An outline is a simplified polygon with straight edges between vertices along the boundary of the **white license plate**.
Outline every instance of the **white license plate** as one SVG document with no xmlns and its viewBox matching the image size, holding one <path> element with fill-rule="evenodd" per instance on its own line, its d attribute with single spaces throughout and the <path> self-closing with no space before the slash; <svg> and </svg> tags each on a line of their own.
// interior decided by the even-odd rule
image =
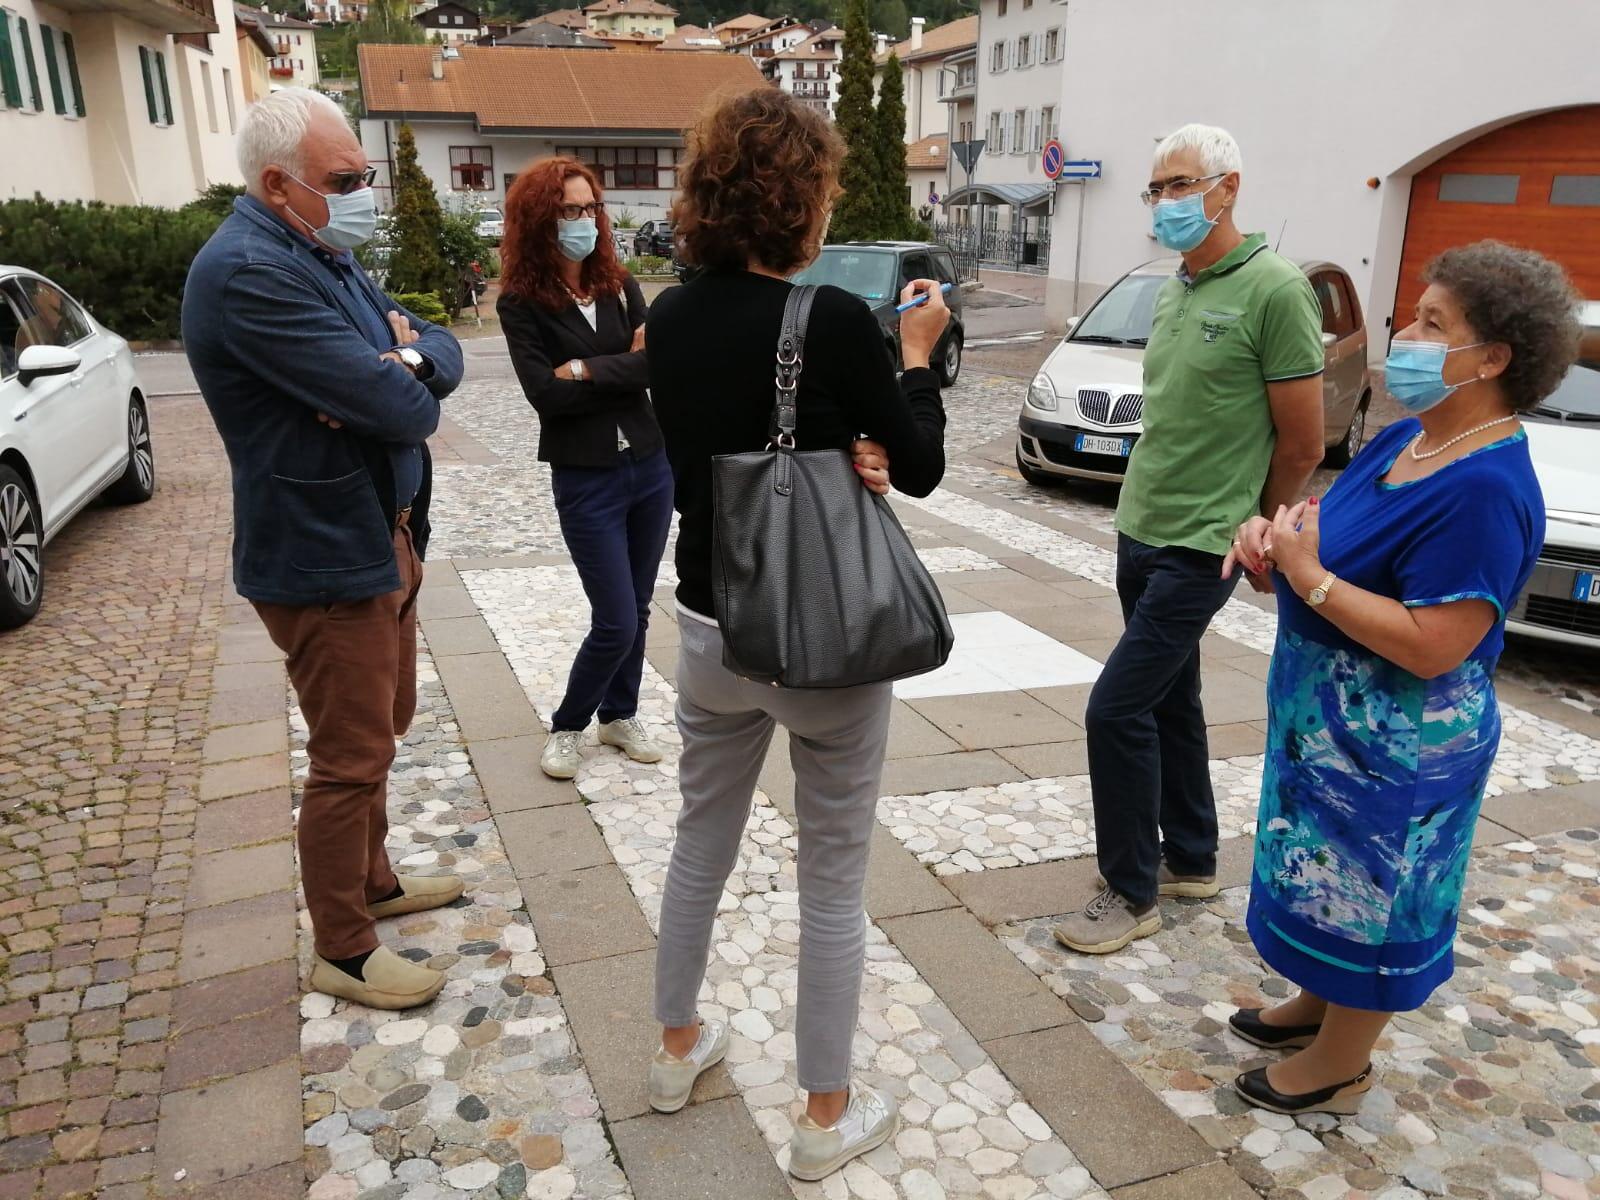
<svg viewBox="0 0 1600 1200">
<path fill-rule="evenodd" d="M 1128 438 L 1082 434 L 1077 434 L 1075 442 L 1075 451 L 1082 453 L 1105 454 L 1126 457 L 1130 451 Z"/>
<path fill-rule="evenodd" d="M 1600 573 L 1588 572 L 1578 572 L 1575 577 L 1572 596 L 1575 601 L 1596 604 L 1600 604 Z"/>
</svg>

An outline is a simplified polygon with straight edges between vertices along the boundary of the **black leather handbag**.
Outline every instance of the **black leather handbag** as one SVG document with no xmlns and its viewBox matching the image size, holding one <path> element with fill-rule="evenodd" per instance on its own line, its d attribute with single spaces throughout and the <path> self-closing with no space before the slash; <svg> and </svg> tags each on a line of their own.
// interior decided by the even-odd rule
<svg viewBox="0 0 1600 1200">
<path fill-rule="evenodd" d="M 714 516 L 713 581 L 717 621 L 724 639 L 723 665 L 743 677 L 786 688 L 827 690 L 895 680 L 933 671 L 947 662 L 955 638 L 941 596 L 886 500 L 864 488 L 845 450 L 795 451 L 796 399 L 814 287 L 799 285 L 788 297 L 777 351 L 776 396 L 772 442 L 767 450 L 713 458 Z"/>
</svg>

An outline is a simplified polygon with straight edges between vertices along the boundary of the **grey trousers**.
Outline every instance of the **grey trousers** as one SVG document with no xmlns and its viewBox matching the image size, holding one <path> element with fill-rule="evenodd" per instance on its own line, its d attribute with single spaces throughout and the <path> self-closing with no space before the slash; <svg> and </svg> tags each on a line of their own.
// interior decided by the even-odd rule
<svg viewBox="0 0 1600 1200">
<path fill-rule="evenodd" d="M 655 988 L 655 1016 L 664 1026 L 693 1025 L 719 898 L 736 860 L 757 780 L 777 722 L 789 729 L 799 841 L 798 870 L 800 933 L 796 1029 L 798 1084 L 808 1092 L 835 1092 L 848 1086 L 852 1043 L 857 1021 L 865 941 L 864 884 L 891 712 L 892 684 L 877 684 L 845 690 L 797 691 L 770 687 L 737 677 L 721 664 L 722 639 L 717 627 L 680 615 L 677 719 L 683 742 L 680 775 L 682 805 L 661 907 Z"/>
</svg>

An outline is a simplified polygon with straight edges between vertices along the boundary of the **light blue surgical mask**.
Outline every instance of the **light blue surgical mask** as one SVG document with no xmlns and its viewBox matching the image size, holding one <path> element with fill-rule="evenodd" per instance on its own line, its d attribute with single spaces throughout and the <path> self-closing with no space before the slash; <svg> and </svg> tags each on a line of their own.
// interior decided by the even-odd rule
<svg viewBox="0 0 1600 1200">
<path fill-rule="evenodd" d="M 1181 253 L 1189 251 L 1200 245 L 1219 221 L 1205 216 L 1204 197 L 1217 186 L 1218 181 L 1205 190 L 1177 199 L 1158 201 L 1152 211 L 1152 225 L 1154 236 L 1163 247 Z"/>
<path fill-rule="evenodd" d="M 574 262 L 582 262 L 594 252 L 598 237 L 598 228 L 595 218 L 584 217 L 574 220 L 557 220 L 559 248 L 565 257 Z"/>
<path fill-rule="evenodd" d="M 349 251 L 369 241 L 376 230 L 377 214 L 374 195 L 370 187 L 363 187 L 347 194 L 335 193 L 320 193 L 326 202 L 328 211 L 328 223 L 320 228 L 314 228 L 297 213 L 293 213 L 318 241 L 336 250 Z M 318 190 L 291 174 L 291 178 L 314 193 Z"/>
<path fill-rule="evenodd" d="M 1447 384 L 1443 379 L 1443 370 L 1448 355 L 1457 351 L 1474 348 L 1487 343 L 1475 343 L 1459 347 L 1451 347 L 1441 342 L 1397 340 L 1392 343 L 1385 365 L 1385 388 L 1399 404 L 1412 414 L 1420 414 L 1434 408 L 1460 387 L 1474 381 L 1470 379 L 1457 384 Z"/>
</svg>

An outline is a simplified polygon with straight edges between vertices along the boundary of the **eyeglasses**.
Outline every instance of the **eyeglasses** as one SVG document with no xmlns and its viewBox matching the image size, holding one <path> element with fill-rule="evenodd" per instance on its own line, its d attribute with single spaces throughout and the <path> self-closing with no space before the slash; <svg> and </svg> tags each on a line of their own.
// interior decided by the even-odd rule
<svg viewBox="0 0 1600 1200">
<path fill-rule="evenodd" d="M 1227 171 L 1199 178 L 1181 177 L 1167 181 L 1163 184 L 1152 183 L 1148 189 L 1140 192 L 1139 197 L 1146 206 L 1153 207 L 1163 198 L 1176 198 L 1188 195 L 1192 190 L 1201 184 L 1219 179 L 1225 176 Z"/>
<path fill-rule="evenodd" d="M 597 217 L 605 212 L 606 208 L 603 202 L 598 201 L 585 205 L 579 205 L 573 204 L 560 206 L 557 211 L 561 219 L 571 221 L 586 217 Z"/>
<path fill-rule="evenodd" d="M 363 187 L 370 187 L 374 183 L 377 172 L 376 167 L 370 166 L 363 171 L 331 172 L 326 179 L 332 184 L 334 192 L 341 195 L 347 195 Z"/>
</svg>

